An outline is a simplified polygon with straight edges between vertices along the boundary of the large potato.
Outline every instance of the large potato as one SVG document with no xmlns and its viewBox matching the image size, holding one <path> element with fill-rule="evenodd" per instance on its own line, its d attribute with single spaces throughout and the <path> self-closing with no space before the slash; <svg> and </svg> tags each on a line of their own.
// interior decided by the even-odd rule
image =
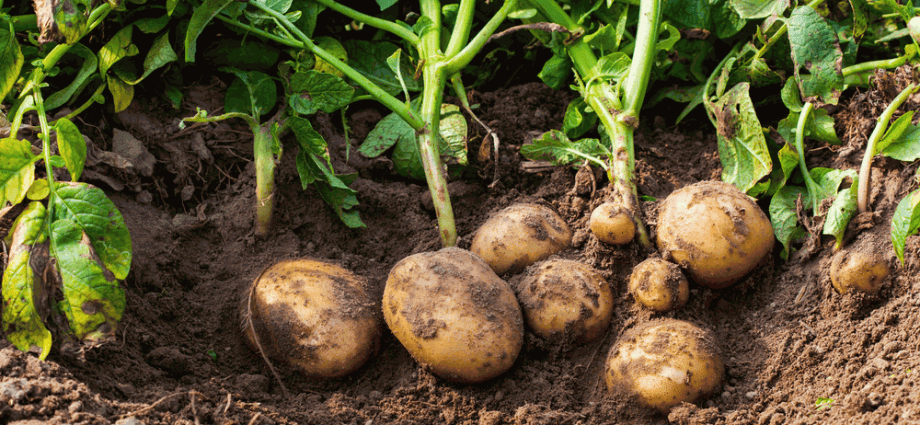
<svg viewBox="0 0 920 425">
<path fill-rule="evenodd" d="M 446 248 L 439 251 L 416 254 L 405 258 L 395 265 L 389 275 L 384 292 L 383 303 L 384 319 L 394 335 L 417 361 L 433 373 L 447 380 L 464 383 L 482 382 L 503 373 L 512 366 L 523 344 L 523 317 L 510 285 L 498 277 L 486 263 L 471 252 L 457 248 Z"/>
<path fill-rule="evenodd" d="M 714 289 L 727 287 L 754 269 L 761 260 L 771 252 L 774 242 L 774 234 L 770 221 L 757 204 L 735 187 L 727 183 L 712 181 L 704 181 L 683 188 L 672 193 L 661 205 L 658 218 L 657 243 L 665 258 L 669 258 L 684 267 L 696 282 Z"/>
<path fill-rule="evenodd" d="M 640 263 L 633 269 L 629 280 L 628 291 L 638 303 L 651 310 L 658 312 L 665 312 L 681 308 L 689 299 L 689 283 L 677 265 L 656 257 L 647 259 Z"/>
<path fill-rule="evenodd" d="M 876 294 L 892 271 L 885 257 L 876 251 L 844 250 L 837 253 L 833 258 L 830 270 L 830 276 L 833 286 L 841 295 L 853 290 L 868 294 Z"/>
<path fill-rule="evenodd" d="M 264 270 L 254 282 L 243 308 L 244 333 L 248 343 L 258 351 L 259 345 L 269 357 L 290 364 L 309 377 L 332 378 L 344 376 L 362 366 L 377 349 L 380 331 L 379 315 L 366 289 L 364 281 L 349 271 L 335 265 L 307 259 L 297 259 L 277 263 Z"/>
<path fill-rule="evenodd" d="M 603 335 L 609 326 L 613 311 L 613 295 L 606 281 L 592 267 L 576 261 L 559 259 L 550 259 L 530 266 L 523 274 L 516 277 L 512 282 L 528 324 L 534 333 L 544 339 L 551 341 L 570 341 L 577 344 L 589 342 Z"/>
<path fill-rule="evenodd" d="M 713 337 L 710 333 L 688 322 L 674 319 L 665 319 L 646 323 L 626 332 L 611 350 L 607 359 L 606 384 L 611 391 L 619 389 L 635 396 L 642 404 L 666 413 L 673 407 L 683 402 L 692 402 L 701 396 L 711 394 L 720 387 L 723 377 L 724 367 Z"/>
<path fill-rule="evenodd" d="M 502 275 L 507 272 L 516 273 L 530 265 L 562 250 L 572 242 L 573 232 L 559 215 L 547 207 L 535 204 L 515 204 L 498 212 L 486 221 L 477 231 L 473 238 L 470 249 L 474 253 L 486 261 L 496 274 Z"/>
</svg>

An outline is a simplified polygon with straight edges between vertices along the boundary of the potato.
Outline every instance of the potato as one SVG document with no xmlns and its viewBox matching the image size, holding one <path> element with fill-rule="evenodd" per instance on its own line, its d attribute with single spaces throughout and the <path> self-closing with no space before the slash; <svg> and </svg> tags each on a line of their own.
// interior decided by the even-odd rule
<svg viewBox="0 0 920 425">
<path fill-rule="evenodd" d="M 607 244 L 622 245 L 629 243 L 634 238 L 636 230 L 634 221 L 627 210 L 612 202 L 605 202 L 596 208 L 592 213 L 590 219 L 590 228 L 598 240 Z"/>
<path fill-rule="evenodd" d="M 572 241 L 573 233 L 565 221 L 556 213 L 547 207 L 535 204 L 515 204 L 498 212 L 486 221 L 477 231 L 473 238 L 470 249 L 474 253 L 486 261 L 496 274 L 517 273 L 533 263 L 545 259 L 567 247 Z"/>
<path fill-rule="evenodd" d="M 752 199 L 730 184 L 716 181 L 704 181 L 683 188 L 673 193 L 660 205 L 657 234 L 657 244 L 665 259 L 671 259 L 686 269 L 692 278 L 700 284 L 716 289 L 729 286 L 754 269 L 761 260 L 771 252 L 775 238 L 769 219 Z"/>
<path fill-rule="evenodd" d="M 638 303 L 651 310 L 658 312 L 666 312 L 680 308 L 685 305 L 689 298 L 689 284 L 678 266 L 660 258 L 648 258 L 634 268 L 630 277 L 628 288 L 629 292 Z"/>
<path fill-rule="evenodd" d="M 517 295 L 528 325 L 534 333 L 545 340 L 557 342 L 570 341 L 577 344 L 589 342 L 603 335 L 609 326 L 613 311 L 613 296 L 608 284 L 592 267 L 576 261 L 559 259 L 550 259 L 533 265 L 511 282 Z"/>
<path fill-rule="evenodd" d="M 724 367 L 712 334 L 688 322 L 674 319 L 662 319 L 641 325 L 626 332 L 610 350 L 606 366 L 606 381 L 608 389 L 612 391 L 621 390 L 636 397 L 642 404 L 667 414 L 671 408 L 683 402 L 692 402 L 702 396 L 709 395 L 719 388 L 723 379 Z"/>
<path fill-rule="evenodd" d="M 831 282 L 838 293 L 845 294 L 852 290 L 870 294 L 877 294 L 891 271 L 890 265 L 880 253 L 872 251 L 839 251 L 833 258 L 830 270 Z"/>
<path fill-rule="evenodd" d="M 395 265 L 388 276 L 383 298 L 383 312 L 385 321 L 394 335 L 417 361 L 434 374 L 450 381 L 465 383 L 476 383 L 485 381 L 501 374 L 512 366 L 523 344 L 523 320 L 520 308 L 509 284 L 498 277 L 484 261 L 469 251 L 457 248 L 445 248 L 436 252 L 420 253 L 405 258 Z"/>
<path fill-rule="evenodd" d="M 243 308 L 244 332 L 247 342 L 257 351 L 261 348 L 268 357 L 288 363 L 308 377 L 323 378 L 341 377 L 359 368 L 370 358 L 378 346 L 380 331 L 379 315 L 362 279 L 347 270 L 332 264 L 306 259 L 294 259 L 275 264 L 265 269 L 254 282 Z"/>
</svg>

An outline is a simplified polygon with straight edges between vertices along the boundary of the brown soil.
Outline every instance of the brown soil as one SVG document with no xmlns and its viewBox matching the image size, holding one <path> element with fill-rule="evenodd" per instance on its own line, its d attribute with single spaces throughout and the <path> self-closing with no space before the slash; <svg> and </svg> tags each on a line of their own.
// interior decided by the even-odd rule
<svg viewBox="0 0 920 425">
<path fill-rule="evenodd" d="M 277 177 L 275 224 L 269 239 L 252 235 L 253 178 L 250 137 L 231 123 L 176 132 L 176 114 L 156 102 L 135 105 L 116 122 L 97 121 L 99 151 L 111 151 L 112 128 L 124 129 L 139 139 L 156 159 L 153 176 L 103 160 L 93 167 L 95 182 L 108 189 L 129 225 L 135 250 L 132 271 L 125 283 L 128 307 L 116 339 L 75 359 L 55 350 L 46 363 L 6 345 L 0 348 L 0 423 L 105 424 L 643 424 L 920 423 L 920 237 L 908 239 L 908 263 L 899 267 L 877 296 L 837 295 L 827 277 L 833 241 L 826 237 L 817 244 L 818 253 L 781 261 L 777 252 L 743 281 L 719 292 L 692 285 L 689 303 L 677 312 L 658 315 L 638 309 L 625 290 L 631 268 L 646 257 L 635 244 L 620 248 L 601 244 L 587 231 L 590 210 L 604 200 L 606 182 L 596 173 L 598 191 L 576 190 L 576 170 L 557 169 L 538 174 L 521 173 L 518 151 L 530 132 L 559 128 L 567 97 L 535 84 L 473 96 L 483 120 L 496 129 L 502 141 L 498 164 L 501 180 L 491 188 L 493 164 L 474 163 L 477 172 L 450 184 L 462 247 L 468 247 L 472 232 L 493 212 L 521 200 L 555 207 L 575 230 L 574 243 L 560 256 L 590 263 L 608 280 L 617 303 L 608 335 L 591 344 L 561 349 L 527 332 L 520 356 L 510 371 L 481 385 L 452 384 L 437 378 L 418 366 L 390 332 L 384 333 L 379 351 L 357 372 L 333 381 L 308 379 L 283 365 L 276 365 L 290 393 L 285 396 L 261 357 L 247 346 L 240 328 L 240 298 L 264 267 L 286 258 L 311 257 L 340 264 L 368 280 L 374 300 L 380 300 L 390 267 L 410 254 L 438 249 L 440 243 L 429 196 L 423 183 L 397 178 L 388 159 L 362 159 L 355 148 L 382 114 L 376 109 L 353 110 L 349 151 L 336 117 L 318 116 L 313 123 L 329 143 L 336 169 L 361 173 L 355 184 L 366 229 L 346 229 L 313 189 L 302 190 L 294 166 L 295 145 L 287 145 Z M 726 371 L 723 387 L 709 398 L 674 409 L 669 416 L 635 406 L 629 399 L 608 394 L 602 379 L 605 354 L 625 330 L 658 317 L 682 318 L 713 331 L 721 345 Z M 700 123 L 666 128 L 664 120 L 651 115 L 636 133 L 640 194 L 662 200 L 673 190 L 701 180 L 717 179 L 720 173 L 715 135 Z M 897 202 L 911 189 L 914 168 L 889 160 L 876 160 L 872 200 L 875 215 L 853 224 L 848 246 L 882 252 L 895 265 L 887 227 Z M 858 155 L 842 156 L 823 148 L 809 151 L 808 164 L 855 168 Z M 191 90 L 188 108 L 219 102 L 220 83 Z M 470 151 L 477 152 L 483 133 L 471 127 Z M 657 202 L 644 202 L 644 209 L 653 230 Z M 816 407 L 819 397 L 834 400 Z"/>
</svg>

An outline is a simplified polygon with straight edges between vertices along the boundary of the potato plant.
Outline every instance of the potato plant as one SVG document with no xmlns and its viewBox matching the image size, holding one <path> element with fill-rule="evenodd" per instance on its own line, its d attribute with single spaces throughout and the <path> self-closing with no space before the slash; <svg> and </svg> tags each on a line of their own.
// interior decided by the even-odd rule
<svg viewBox="0 0 920 425">
<path fill-rule="evenodd" d="M 132 257 L 131 237 L 119 211 L 100 189 L 79 181 L 86 162 L 87 142 L 71 119 L 89 105 L 102 101 L 101 91 L 108 85 L 118 106 L 123 81 L 101 69 L 118 62 L 118 54 L 108 55 L 111 44 L 106 44 L 98 54 L 105 60 L 97 61 L 96 54 L 78 42 L 112 12 L 113 6 L 107 2 L 91 8 L 87 2 L 77 2 L 81 7 L 64 8 L 52 16 L 48 10 L 40 11 L 37 19 L 8 16 L 0 8 L 0 100 L 12 99 L 8 112 L 0 116 L 0 236 L 4 248 L 2 286 L 2 330 L 7 339 L 20 350 L 36 352 L 41 360 L 51 353 L 53 338 L 62 341 L 61 351 L 74 354 L 87 347 L 104 342 L 113 336 L 125 308 L 125 294 L 120 282 L 129 274 Z M 58 63 L 67 53 L 84 59 L 82 71 L 71 84 L 50 94 L 45 79 L 59 73 Z M 39 31 L 38 42 L 62 41 L 42 49 L 26 49 L 17 38 L 17 31 Z M 85 103 L 66 116 L 50 121 L 48 113 L 79 96 Z M 93 86 L 89 96 L 76 88 Z M 30 130 L 37 134 L 37 140 L 24 136 Z M 37 126 L 26 124 L 26 120 L 39 122 Z"/>
</svg>

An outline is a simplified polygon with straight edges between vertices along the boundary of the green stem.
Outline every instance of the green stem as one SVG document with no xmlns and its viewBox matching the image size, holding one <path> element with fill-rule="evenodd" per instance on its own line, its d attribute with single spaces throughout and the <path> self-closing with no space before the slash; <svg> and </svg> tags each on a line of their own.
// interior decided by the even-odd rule
<svg viewBox="0 0 920 425">
<path fill-rule="evenodd" d="M 806 184 L 806 186 L 812 200 L 812 211 L 817 215 L 819 206 L 823 199 L 819 199 L 820 192 L 816 183 L 812 178 L 806 164 L 805 159 L 804 139 L 806 130 L 807 121 L 810 116 L 814 105 L 810 102 L 806 102 L 801 111 L 797 124 L 796 130 L 795 147 L 798 152 L 798 164 Z"/>
<path fill-rule="evenodd" d="M 106 86 L 107 85 L 103 83 L 98 87 L 90 98 L 82 105 L 75 110 L 64 117 L 69 120 L 71 120 L 78 115 L 84 111 L 95 103 L 95 97 L 103 93 Z"/>
<path fill-rule="evenodd" d="M 891 59 L 871 61 L 852 65 L 843 69 L 842 72 L 842 76 L 845 77 L 856 74 L 879 69 L 890 69 L 899 67 L 907 62 L 914 56 L 914 52 L 913 51 L 901 57 Z"/>
<path fill-rule="evenodd" d="M 280 22 L 292 33 L 300 39 L 301 45 L 296 47 L 307 49 L 353 80 L 386 107 L 398 115 L 411 126 L 417 130 L 426 124 L 419 118 L 402 102 L 385 91 L 358 72 L 331 54 L 316 45 L 284 16 L 259 2 L 250 2 L 251 5 L 272 16 Z M 240 23 L 238 27 L 251 28 Z"/>
<path fill-rule="evenodd" d="M 38 31 L 37 19 L 37 15 L 31 14 L 33 15 L 27 15 L 15 16 L 11 17 L 11 21 L 13 25 L 14 32 Z"/>
<path fill-rule="evenodd" d="M 301 49 L 306 49 L 304 43 L 294 40 L 283 38 L 263 30 L 241 23 L 235 19 L 229 17 L 222 14 L 219 14 L 215 17 L 227 24 L 231 25 L 252 33 L 263 38 L 291 47 Z"/>
<path fill-rule="evenodd" d="M 409 43 L 415 46 L 419 45 L 420 39 L 413 32 L 395 23 L 368 15 L 364 14 L 332 0 L 315 0 L 315 1 L 352 19 L 361 22 L 372 27 L 387 31 L 403 39 Z"/>
<path fill-rule="evenodd" d="M 506 0 L 500 9 L 490 19 L 482 29 L 477 34 L 460 52 L 453 55 L 449 52 L 447 53 L 448 61 L 445 65 L 445 74 L 451 75 L 460 71 L 480 52 L 491 36 L 512 10 L 513 12 L 518 0 Z"/>
<path fill-rule="evenodd" d="M 263 235 L 267 234 L 271 225 L 273 207 L 274 171 L 275 163 L 273 153 L 271 149 L 272 142 L 271 127 L 270 123 L 261 126 L 249 123 L 254 137 L 254 157 L 256 177 L 256 234 Z"/>
<path fill-rule="evenodd" d="M 42 151 L 44 158 L 44 163 L 46 171 L 48 184 L 50 191 L 46 217 L 47 227 L 50 231 L 56 194 L 55 190 L 54 181 L 53 167 L 51 163 L 51 152 L 50 137 L 51 127 L 48 122 L 44 108 L 40 82 L 33 80 L 32 98 L 34 99 L 35 106 L 39 120 L 41 130 L 40 137 L 42 141 Z M 39 78 L 37 74 L 34 78 Z"/>
<path fill-rule="evenodd" d="M 878 122 L 868 140 L 866 149 L 860 169 L 858 179 L 857 206 L 860 214 L 868 211 L 868 199 L 872 160 L 877 153 L 876 148 L 878 143 L 882 138 L 895 111 L 907 100 L 910 95 L 917 91 L 918 87 L 916 84 L 911 84 L 906 88 L 895 98 L 878 119 Z"/>
<path fill-rule="evenodd" d="M 461 0 L 453 31 L 445 53 L 446 57 L 452 57 L 456 55 L 468 41 L 475 9 L 475 0 Z"/>
<path fill-rule="evenodd" d="M 630 68 L 624 87 L 624 112 L 636 119 L 643 102 L 654 63 L 661 17 L 660 2 L 653 0 L 642 0 L 640 4 L 639 21 L 636 37 L 636 47 L 634 51 Z"/>
</svg>

